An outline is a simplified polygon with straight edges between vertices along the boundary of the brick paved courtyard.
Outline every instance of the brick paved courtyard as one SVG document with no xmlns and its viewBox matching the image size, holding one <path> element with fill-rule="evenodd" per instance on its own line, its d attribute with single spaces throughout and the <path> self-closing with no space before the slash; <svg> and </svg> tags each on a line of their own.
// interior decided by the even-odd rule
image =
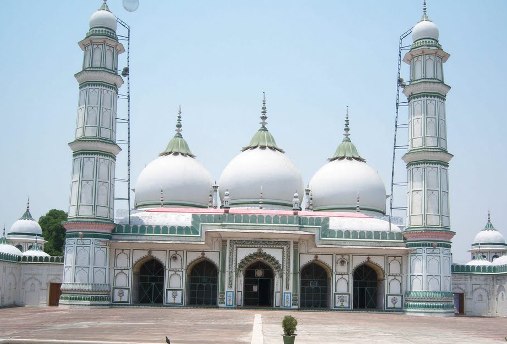
<svg viewBox="0 0 507 344">
<path fill-rule="evenodd" d="M 0 308 L 0 343 L 105 343 L 109 342 L 124 343 L 164 343 L 167 335 L 173 344 L 186 343 L 246 343 L 267 344 L 282 343 L 281 331 L 281 320 L 285 314 L 293 314 L 299 321 L 296 344 L 319 343 L 491 343 L 504 343 L 507 335 L 507 318 L 485 318 L 463 317 L 442 318 L 434 317 L 417 317 L 397 314 L 375 313 L 309 312 L 296 311 L 193 309 L 150 308 L 107 308 L 101 309 L 75 308 L 71 309 L 57 308 L 26 308 Z M 256 316 L 260 322 L 254 331 L 254 320 Z"/>
</svg>

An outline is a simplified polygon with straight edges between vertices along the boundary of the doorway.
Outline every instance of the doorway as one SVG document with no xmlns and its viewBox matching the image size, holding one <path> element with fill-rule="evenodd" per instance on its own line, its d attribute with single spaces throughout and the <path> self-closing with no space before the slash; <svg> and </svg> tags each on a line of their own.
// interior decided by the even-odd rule
<svg viewBox="0 0 507 344">
<path fill-rule="evenodd" d="M 141 265 L 139 269 L 138 276 L 136 276 L 138 293 L 137 296 L 137 302 L 140 304 L 162 304 L 163 302 L 164 278 L 165 270 L 163 265 L 156 259 L 150 259 Z"/>
<path fill-rule="evenodd" d="M 217 306 L 217 292 L 218 270 L 214 264 L 207 260 L 204 260 L 194 265 L 189 275 L 189 305 L 212 306 Z"/>
<path fill-rule="evenodd" d="M 300 274 L 301 278 L 301 287 L 300 308 L 329 308 L 329 282 L 328 275 L 325 269 L 317 263 L 314 262 L 307 265 L 302 269 Z"/>
<path fill-rule="evenodd" d="M 252 264 L 245 269 L 244 280 L 244 306 L 273 307 L 274 276 L 272 268 L 266 264 L 260 261 L 259 261 Z"/>
<path fill-rule="evenodd" d="M 58 306 L 59 304 L 59 299 L 61 295 L 61 283 L 50 283 L 49 285 L 49 289 L 48 306 Z"/>
<path fill-rule="evenodd" d="M 376 309 L 377 307 L 378 279 L 376 271 L 368 265 L 364 264 L 357 268 L 354 272 L 353 277 L 353 309 Z"/>
</svg>

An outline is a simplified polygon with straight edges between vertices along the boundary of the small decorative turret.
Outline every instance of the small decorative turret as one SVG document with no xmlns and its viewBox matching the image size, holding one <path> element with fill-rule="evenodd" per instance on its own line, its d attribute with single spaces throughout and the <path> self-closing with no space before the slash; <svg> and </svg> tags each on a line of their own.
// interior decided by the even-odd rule
<svg viewBox="0 0 507 344">
<path fill-rule="evenodd" d="M 229 209 L 230 207 L 230 194 L 228 190 L 226 190 L 224 194 L 223 204 L 223 208 L 225 209 Z"/>
<path fill-rule="evenodd" d="M 219 200 L 218 196 L 218 192 L 219 186 L 216 181 L 215 181 L 213 185 L 212 184 L 213 200 L 213 208 L 215 208 L 215 210 L 218 206 Z"/>
<path fill-rule="evenodd" d="M 294 193 L 293 200 L 293 209 L 294 211 L 298 211 L 301 210 L 299 195 L 297 191 Z"/>
</svg>

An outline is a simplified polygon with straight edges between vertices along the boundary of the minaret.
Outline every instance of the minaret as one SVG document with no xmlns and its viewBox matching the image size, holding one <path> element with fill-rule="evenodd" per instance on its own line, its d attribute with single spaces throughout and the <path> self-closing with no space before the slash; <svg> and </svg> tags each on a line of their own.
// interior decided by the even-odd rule
<svg viewBox="0 0 507 344">
<path fill-rule="evenodd" d="M 110 303 L 109 273 L 108 269 L 109 251 L 108 241 L 114 228 L 114 184 L 116 155 L 122 150 L 116 143 L 116 107 L 119 87 L 124 83 L 118 72 L 118 55 L 125 51 L 116 34 L 117 21 L 105 2 L 90 18 L 90 29 L 83 40 L 78 43 L 84 54 L 82 68 L 75 76 L 79 85 L 79 96 L 75 140 L 68 144 L 73 152 L 73 160 L 68 221 L 65 225 L 66 233 L 64 279 L 60 304 L 101 305 Z"/>
<path fill-rule="evenodd" d="M 450 88 L 444 81 L 443 66 L 449 56 L 442 48 L 438 41 L 439 35 L 438 27 L 428 17 L 424 0 L 422 20 L 412 28 L 413 45 L 404 57 L 404 62 L 410 65 L 410 82 L 403 90 L 408 99 L 409 113 L 409 135 L 408 152 L 402 157 L 407 167 L 408 190 L 407 227 L 404 233 L 407 245 L 411 250 L 409 255 L 407 289 L 405 300 L 406 311 L 418 314 L 427 313 L 445 315 L 453 315 L 453 295 L 451 291 L 451 240 L 455 233 L 450 230 L 448 167 L 452 156 L 447 150 L 446 121 L 445 103 L 447 94 Z"/>
</svg>

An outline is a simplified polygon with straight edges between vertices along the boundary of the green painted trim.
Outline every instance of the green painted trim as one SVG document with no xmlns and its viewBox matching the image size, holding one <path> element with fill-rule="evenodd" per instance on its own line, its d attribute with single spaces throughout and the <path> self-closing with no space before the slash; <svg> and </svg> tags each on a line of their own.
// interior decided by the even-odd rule
<svg viewBox="0 0 507 344">
<path fill-rule="evenodd" d="M 200 230 L 192 226 L 163 226 L 141 225 L 137 225 L 117 224 L 113 230 L 112 234 L 117 235 L 149 235 L 147 236 L 165 235 L 176 236 L 197 237 L 201 236 Z"/>
<path fill-rule="evenodd" d="M 118 86 L 117 88 L 115 84 L 110 84 L 105 82 L 97 81 L 89 81 L 79 84 L 79 90 L 90 87 L 103 87 L 110 90 L 114 91 L 116 94 L 117 96 L 118 90 Z"/>
<path fill-rule="evenodd" d="M 76 239 L 74 238 L 81 239 L 85 239 L 92 238 L 110 240 L 112 237 L 112 235 L 107 233 L 98 232 L 80 231 L 75 231 L 71 232 L 66 232 L 66 239 Z"/>
<path fill-rule="evenodd" d="M 110 304 L 112 298 L 108 295 L 91 295 L 77 294 L 61 292 L 63 293 L 60 297 L 60 303 L 69 305 L 74 303 L 72 302 L 95 304 L 93 303 L 106 304 Z"/>
<path fill-rule="evenodd" d="M 21 257 L 21 256 L 14 255 L 5 253 L 4 252 L 0 252 L 0 261 L 16 262 L 20 261 Z"/>
<path fill-rule="evenodd" d="M 117 35 L 115 31 L 109 28 L 105 27 L 93 27 L 87 32 L 86 37 L 87 38 L 94 36 L 105 37 L 111 38 L 114 42 L 118 43 L 118 39 Z"/>
<path fill-rule="evenodd" d="M 417 93 L 410 96 L 409 99 L 409 103 L 415 100 L 430 99 L 436 99 L 444 101 L 446 101 L 446 96 L 439 93 L 433 92 L 420 92 L 422 93 Z M 409 106 L 411 105 L 410 103 Z"/>
<path fill-rule="evenodd" d="M 20 260 L 20 262 L 25 263 L 52 263 L 63 264 L 64 262 L 64 257 L 62 256 L 49 256 L 44 257 L 32 256 L 22 256 Z"/>
<path fill-rule="evenodd" d="M 339 230 L 327 229 L 322 228 L 320 232 L 320 239 L 335 239 L 358 240 L 373 240 L 392 241 L 396 241 L 403 242 L 404 240 L 402 232 L 369 231 L 363 230 L 362 231 L 356 230 Z"/>
<path fill-rule="evenodd" d="M 300 277 L 299 258 L 300 260 L 299 254 L 298 243 L 297 241 L 293 242 L 293 273 L 292 300 L 292 306 L 296 306 L 296 308 L 299 304 L 299 294 L 300 288 L 299 283 Z"/>
<path fill-rule="evenodd" d="M 262 149 L 266 149 L 266 148 L 270 149 L 284 153 L 283 149 L 278 147 L 274 138 L 264 125 L 255 133 L 250 142 L 247 146 L 243 147 L 241 151 L 245 151 L 251 149 L 259 148 Z"/>
<path fill-rule="evenodd" d="M 423 38 L 416 40 L 412 45 L 410 51 L 416 50 L 416 49 L 428 47 L 432 48 L 436 48 L 442 50 L 442 46 L 439 44 L 438 40 L 436 40 L 432 38 Z"/>
<path fill-rule="evenodd" d="M 314 207 L 314 211 L 316 212 L 321 211 L 331 211 L 348 210 L 354 212 L 358 211 L 357 210 L 357 206 L 325 206 L 320 207 Z M 360 210 L 365 211 L 369 211 L 377 213 L 381 215 L 385 215 L 385 212 L 383 212 L 377 209 L 366 207 L 360 207 Z"/>
<path fill-rule="evenodd" d="M 431 160 L 419 160 L 417 161 L 411 162 L 406 165 L 407 167 L 407 168 L 415 166 L 430 165 L 439 165 L 448 168 L 449 166 L 449 164 L 441 161 Z M 407 152 L 409 153 L 413 152 L 411 151 Z"/>
<path fill-rule="evenodd" d="M 73 158 L 81 157 L 82 156 L 90 157 L 91 156 L 96 156 L 105 157 L 113 159 L 113 162 L 116 162 L 116 157 L 114 154 L 110 154 L 105 152 L 93 150 L 79 150 L 72 153 Z"/>
<path fill-rule="evenodd" d="M 208 207 L 207 203 L 206 205 L 196 203 L 177 201 L 169 201 L 157 202 L 148 201 L 144 202 L 140 202 L 135 204 L 135 208 L 138 209 L 147 208 L 169 206 L 182 206 L 196 208 L 208 208 Z"/>
<path fill-rule="evenodd" d="M 30 237 L 42 237 L 42 235 L 40 234 L 31 233 L 15 232 L 11 232 L 7 234 L 9 237 L 15 235 Z"/>
<path fill-rule="evenodd" d="M 230 204 L 231 206 L 252 205 L 259 205 L 259 199 L 245 199 L 247 200 L 235 201 L 230 200 Z M 292 203 L 290 202 L 276 201 L 275 200 L 263 199 L 262 202 L 263 205 L 271 205 L 284 206 L 292 208 Z"/>
<path fill-rule="evenodd" d="M 474 243 L 470 246 L 477 247 L 494 246 L 507 247 L 507 244 L 503 243 Z"/>
<path fill-rule="evenodd" d="M 73 216 L 68 218 L 67 222 L 88 223 L 112 224 L 114 224 L 114 222 L 110 219 L 106 217 L 87 217 Z"/>
<path fill-rule="evenodd" d="M 441 242 L 435 241 L 431 241 L 429 242 L 408 242 L 407 241 L 406 246 L 410 248 L 433 248 L 434 246 L 433 247 L 434 243 L 436 246 L 434 247 L 439 248 L 451 248 L 451 243 Z"/>
<path fill-rule="evenodd" d="M 405 232 L 450 232 L 454 233 L 455 235 L 455 232 L 451 231 L 450 227 L 442 226 L 412 226 L 410 227 L 406 227 L 404 231 Z"/>
<path fill-rule="evenodd" d="M 453 300 L 453 293 L 449 291 L 407 291 L 405 294 L 405 298 L 408 299 L 448 299 Z"/>
<path fill-rule="evenodd" d="M 507 265 L 497 265 L 481 266 L 471 265 L 451 264 L 451 273 L 462 274 L 507 274 Z"/>
<path fill-rule="evenodd" d="M 332 157 L 328 159 L 329 161 L 340 160 L 355 160 L 361 162 L 365 162 L 366 160 L 360 156 L 356 147 L 351 141 L 349 137 L 345 137 L 341 143 L 340 143 Z"/>
</svg>

